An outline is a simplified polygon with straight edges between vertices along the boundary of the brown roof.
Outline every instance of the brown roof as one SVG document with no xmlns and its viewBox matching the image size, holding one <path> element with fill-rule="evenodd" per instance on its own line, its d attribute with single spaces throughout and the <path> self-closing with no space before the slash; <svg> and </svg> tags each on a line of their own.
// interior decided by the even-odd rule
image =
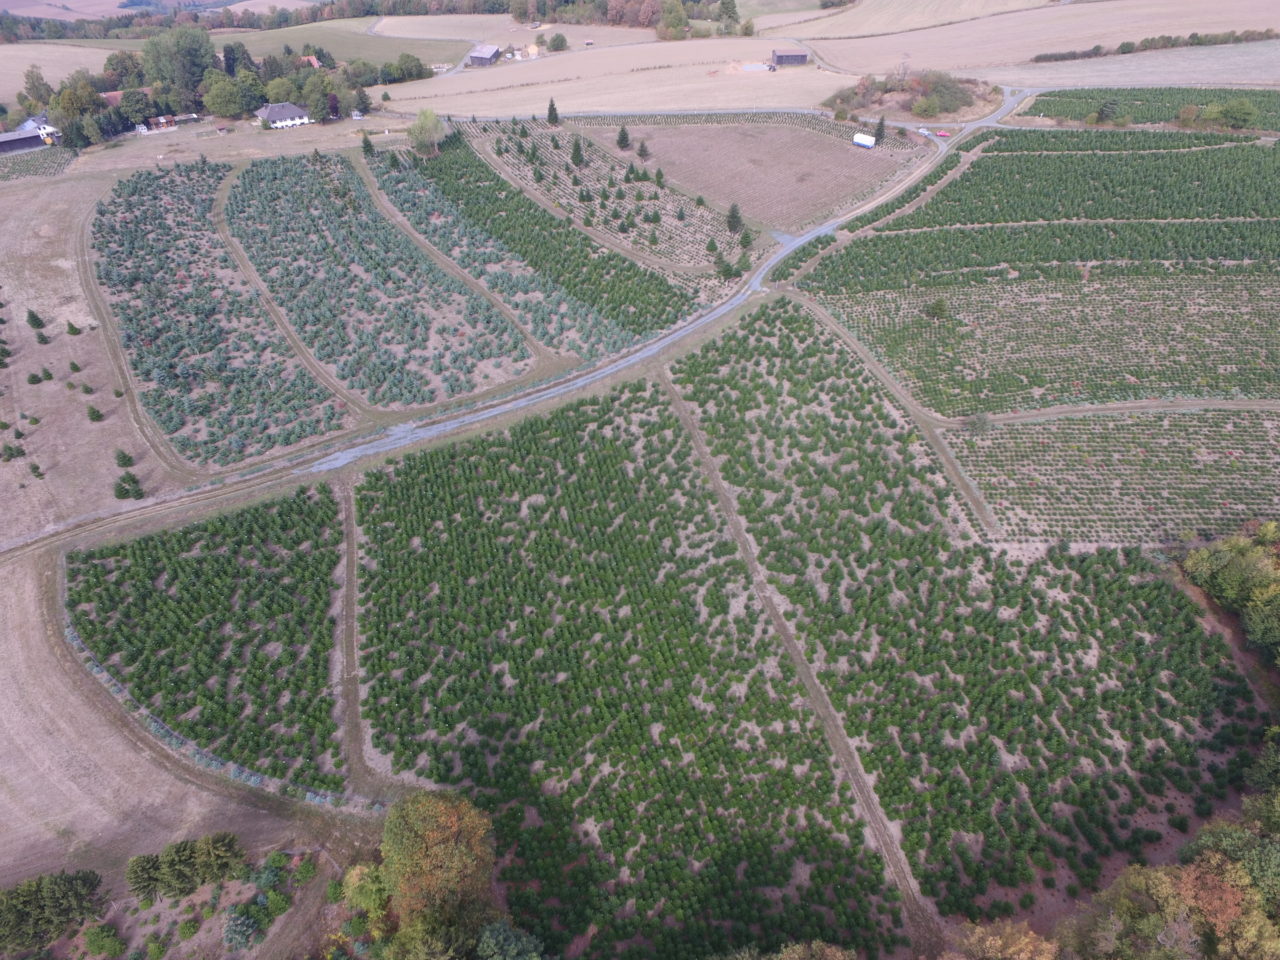
<svg viewBox="0 0 1280 960">
<path fill-rule="evenodd" d="M 123 94 L 128 91 L 112 91 L 101 94 L 102 98 L 105 100 L 109 107 L 118 107 L 122 99 Z M 152 92 L 152 87 L 139 87 L 138 90 L 150 97 Z"/>
</svg>

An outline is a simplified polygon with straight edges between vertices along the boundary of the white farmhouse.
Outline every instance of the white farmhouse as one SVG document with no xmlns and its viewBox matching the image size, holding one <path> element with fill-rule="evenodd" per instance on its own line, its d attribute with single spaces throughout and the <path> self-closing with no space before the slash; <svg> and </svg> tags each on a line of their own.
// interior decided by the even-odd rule
<svg viewBox="0 0 1280 960">
<path fill-rule="evenodd" d="M 255 116 L 264 121 L 273 129 L 295 127 L 313 122 L 306 110 L 289 102 L 268 104 L 255 111 Z"/>
</svg>

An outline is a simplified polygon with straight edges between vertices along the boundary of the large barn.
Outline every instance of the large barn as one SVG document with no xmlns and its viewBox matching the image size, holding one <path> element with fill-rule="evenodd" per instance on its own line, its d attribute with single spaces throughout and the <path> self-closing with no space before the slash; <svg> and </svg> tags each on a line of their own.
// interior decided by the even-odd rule
<svg viewBox="0 0 1280 960">
<path fill-rule="evenodd" d="M 501 52 L 498 46 L 490 44 L 482 44 L 473 48 L 468 57 L 468 65 L 473 66 L 486 66 L 495 64 L 499 59 Z"/>
<path fill-rule="evenodd" d="M 808 61 L 808 52 L 801 49 L 773 49 L 771 61 L 774 66 L 806 65 Z"/>
</svg>

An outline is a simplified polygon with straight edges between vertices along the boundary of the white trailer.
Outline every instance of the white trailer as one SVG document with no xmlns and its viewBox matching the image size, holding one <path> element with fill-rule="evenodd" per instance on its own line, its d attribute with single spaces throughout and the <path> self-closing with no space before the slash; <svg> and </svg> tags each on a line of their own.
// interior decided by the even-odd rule
<svg viewBox="0 0 1280 960">
<path fill-rule="evenodd" d="M 863 133 L 856 133 L 853 138 L 853 144 L 865 148 L 870 149 L 876 147 L 876 141 L 873 136 Z"/>
</svg>

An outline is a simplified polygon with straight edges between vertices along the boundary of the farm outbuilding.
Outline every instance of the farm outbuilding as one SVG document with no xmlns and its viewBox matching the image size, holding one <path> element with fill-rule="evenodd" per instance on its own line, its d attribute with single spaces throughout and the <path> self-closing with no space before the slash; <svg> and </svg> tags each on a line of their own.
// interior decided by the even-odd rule
<svg viewBox="0 0 1280 960">
<path fill-rule="evenodd" d="M 268 123 L 270 127 L 274 129 L 293 127 L 313 122 L 306 110 L 289 102 L 268 104 L 255 112 L 255 116 Z"/>
<path fill-rule="evenodd" d="M 492 65 L 497 62 L 501 54 L 501 50 L 498 46 L 490 44 L 481 44 L 472 49 L 468 58 L 468 66 L 485 66 Z"/>
<path fill-rule="evenodd" d="M 863 133 L 856 133 L 853 138 L 853 144 L 865 148 L 870 149 L 876 146 L 876 139 L 871 135 Z"/>
<path fill-rule="evenodd" d="M 807 65 L 808 61 L 808 52 L 801 49 L 772 49 L 771 62 L 773 66 Z"/>
<path fill-rule="evenodd" d="M 24 131 L 20 130 L 15 132 L 0 134 L 0 155 L 25 151 L 45 146 L 49 143 L 39 130 L 30 130 Z"/>
</svg>

